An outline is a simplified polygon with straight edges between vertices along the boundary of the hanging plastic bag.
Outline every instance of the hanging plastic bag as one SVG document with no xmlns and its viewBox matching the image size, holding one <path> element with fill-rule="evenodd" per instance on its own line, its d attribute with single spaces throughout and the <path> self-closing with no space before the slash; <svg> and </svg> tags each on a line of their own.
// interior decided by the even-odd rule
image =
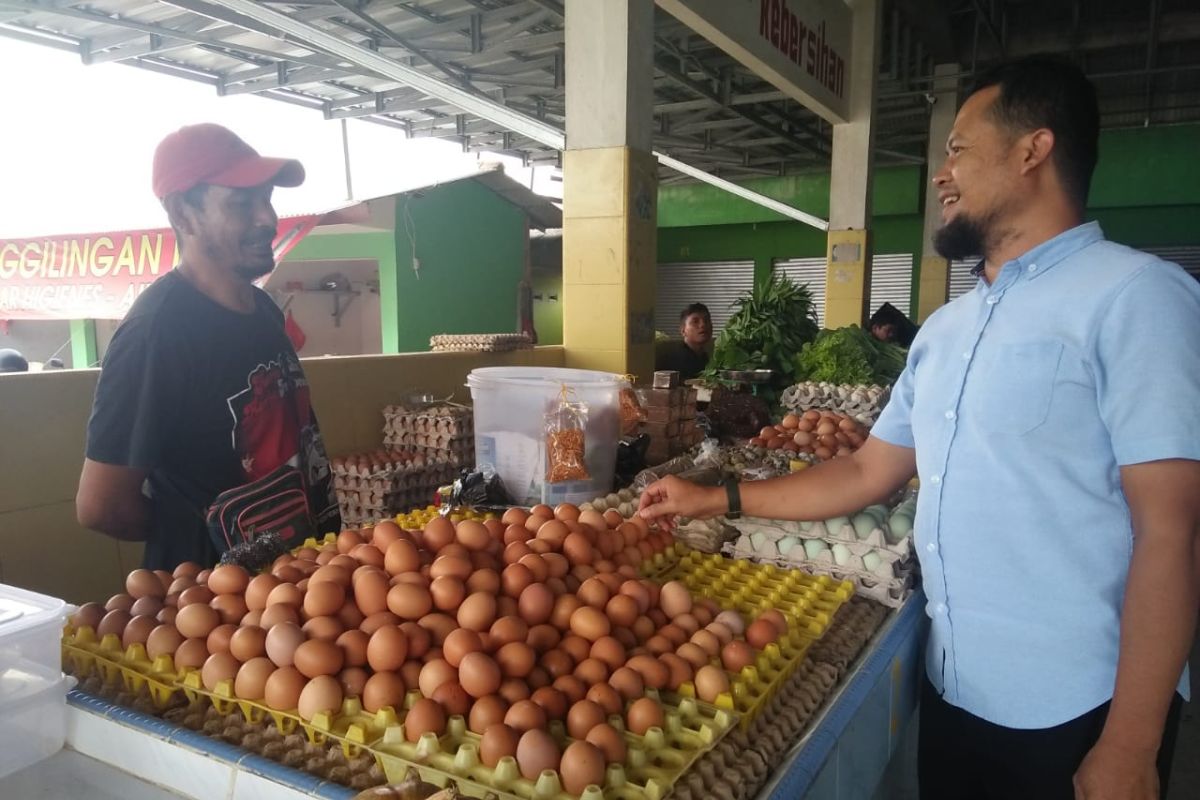
<svg viewBox="0 0 1200 800">
<path fill-rule="evenodd" d="M 631 375 L 625 375 L 619 381 L 619 410 L 622 436 L 633 436 L 637 434 L 640 426 L 646 419 L 646 413 L 633 387 L 635 376 Z"/>
<path fill-rule="evenodd" d="M 586 443 L 585 432 L 588 411 L 585 403 L 570 401 L 573 391 L 564 385 L 556 405 L 545 417 L 546 448 L 547 460 L 546 483 L 555 483 L 590 479 L 586 464 Z"/>
</svg>

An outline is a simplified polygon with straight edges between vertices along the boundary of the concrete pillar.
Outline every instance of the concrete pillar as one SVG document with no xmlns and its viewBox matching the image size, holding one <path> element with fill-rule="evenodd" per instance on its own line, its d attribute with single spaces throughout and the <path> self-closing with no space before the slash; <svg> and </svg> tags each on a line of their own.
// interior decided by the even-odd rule
<svg viewBox="0 0 1200 800">
<path fill-rule="evenodd" d="M 72 358 L 72 369 L 83 369 L 98 365 L 99 358 L 97 344 L 95 319 L 74 319 L 69 321 L 70 327 L 70 338 Z"/>
<path fill-rule="evenodd" d="M 653 0 L 565 0 L 567 150 L 564 155 L 563 336 L 568 367 L 633 374 L 647 381 L 653 369 L 654 345 L 653 307 L 655 294 L 657 167 L 650 150 L 653 119 Z"/>
<path fill-rule="evenodd" d="M 873 122 L 879 41 L 881 26 L 880 0 L 852 0 L 848 3 L 853 13 L 850 78 L 849 122 L 833 125 L 830 210 L 830 225 L 828 233 L 825 326 L 829 328 L 864 324 L 869 311 L 867 307 L 870 281 L 870 246 L 868 226 L 871 215 L 871 199 L 873 168 Z"/>
<path fill-rule="evenodd" d="M 924 229 L 917 298 L 917 322 L 922 323 L 939 307 L 948 301 L 950 263 L 938 254 L 933 246 L 933 238 L 941 224 L 941 209 L 937 199 L 937 190 L 930 184 L 925 185 Z M 957 78 L 951 77 L 961 71 L 957 63 L 935 65 L 935 81 L 931 90 L 935 100 L 930 117 L 928 146 L 926 164 L 926 177 L 930 182 L 945 160 L 945 147 L 955 119 L 958 103 Z"/>
</svg>

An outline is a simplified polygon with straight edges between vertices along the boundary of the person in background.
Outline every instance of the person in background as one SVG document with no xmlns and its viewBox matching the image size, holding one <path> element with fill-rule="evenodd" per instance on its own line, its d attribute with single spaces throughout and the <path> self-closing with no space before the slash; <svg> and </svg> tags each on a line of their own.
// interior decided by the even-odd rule
<svg viewBox="0 0 1200 800">
<path fill-rule="evenodd" d="M 877 309 L 868 322 L 868 330 L 877 340 L 894 344 L 904 347 L 910 346 L 916 334 L 916 326 L 898 309 L 890 303 L 884 303 Z"/>
<path fill-rule="evenodd" d="M 262 157 L 232 132 L 215 124 L 184 126 L 158 144 L 153 163 L 153 190 L 164 206 L 180 247 L 180 266 L 156 280 L 134 303 L 105 354 L 87 432 L 86 453 L 75 503 L 81 525 L 122 540 L 145 540 L 144 566 L 168 570 L 187 560 L 210 567 L 224 549 L 237 544 L 205 518 L 219 496 L 227 509 L 231 490 L 241 503 L 271 510 L 270 525 L 257 515 L 253 523 L 293 541 L 302 529 L 311 534 L 341 530 L 329 465 L 309 396 L 309 387 L 277 306 L 253 281 L 273 271 L 277 216 L 271 201 L 275 186 L 298 187 L 306 175 L 299 161 Z M 243 540 L 263 530 L 236 530 Z"/>
<path fill-rule="evenodd" d="M 683 340 L 661 355 L 656 366 L 657 371 L 679 371 L 681 380 L 687 380 L 698 377 L 707 366 L 710 356 L 710 347 L 712 340 L 712 323 L 709 309 L 704 304 L 696 302 L 689 305 L 680 312 L 680 334 Z"/>
<path fill-rule="evenodd" d="M 28 362 L 17 350 L 9 348 L 0 348 L 0 373 L 9 373 L 28 372 L 29 366 Z"/>
<path fill-rule="evenodd" d="M 1187 658 L 1195 636 L 1200 594 L 1200 287 L 1177 265 L 1106 240 L 1097 222 L 1085 222 L 1086 199 L 1098 155 L 1099 115 L 1094 87 L 1075 65 L 1034 57 L 1000 66 L 980 79 L 957 113 L 942 166 L 932 175 L 944 222 L 934 242 L 947 260 L 983 253 L 975 289 L 938 309 L 920 329 L 888 404 L 858 451 L 783 478 L 709 488 L 670 476 L 646 488 L 639 507 L 642 517 L 671 526 L 676 516 L 702 519 L 729 512 L 776 519 L 816 520 L 849 514 L 890 497 L 918 474 L 921 482 L 914 532 L 930 623 L 920 707 L 918 768 L 921 799 L 1151 800 L 1165 796 L 1182 706 L 1188 694 Z"/>
</svg>

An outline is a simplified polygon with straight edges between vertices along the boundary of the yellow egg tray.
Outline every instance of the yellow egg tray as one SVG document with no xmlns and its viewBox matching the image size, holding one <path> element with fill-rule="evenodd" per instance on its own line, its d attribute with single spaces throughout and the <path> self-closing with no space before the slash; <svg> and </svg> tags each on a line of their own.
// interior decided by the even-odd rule
<svg viewBox="0 0 1200 800">
<path fill-rule="evenodd" d="M 182 689 L 191 703 L 208 702 L 224 715 L 239 710 L 247 721 L 255 725 L 269 718 L 280 732 L 287 735 L 300 728 L 311 743 L 322 744 L 332 740 L 338 742 L 347 757 L 354 757 L 371 743 L 381 738 L 385 730 L 399 723 L 392 708 L 384 708 L 373 714 L 365 711 L 358 697 L 345 697 L 339 713 L 318 712 L 311 720 L 303 720 L 295 709 L 283 711 L 269 707 L 264 702 L 242 699 L 234 694 L 232 680 L 220 681 L 212 691 L 204 687 L 199 670 L 187 670 L 183 676 Z"/>
<path fill-rule="evenodd" d="M 544 770 L 535 781 L 523 777 L 514 758 L 504 756 L 493 769 L 479 761 L 479 736 L 467 730 L 462 716 L 451 716 L 444 736 L 426 733 L 416 743 L 408 742 L 403 724 L 387 729 L 382 739 L 370 746 L 389 783 L 401 782 L 414 770 L 423 781 L 442 787 L 454 783 L 460 793 L 469 797 L 503 800 L 567 800 L 574 797 L 563 789 L 558 773 Z M 662 800 L 698 758 L 711 749 L 733 728 L 737 717 L 713 706 L 682 697 L 674 704 L 651 689 L 646 694 L 664 703 L 664 728 L 650 728 L 643 737 L 626 731 L 621 716 L 610 716 L 609 723 L 624 734 L 628 751 L 626 763 L 608 766 L 604 787 L 590 786 L 578 797 L 587 800 Z M 570 742 L 560 721 L 551 721 L 548 732 L 563 747 Z"/>
<path fill-rule="evenodd" d="M 677 568 L 663 577 L 681 581 L 695 593 L 711 598 L 723 608 L 737 610 L 750 621 L 765 610 L 778 609 L 788 621 L 788 631 L 776 642 L 768 645 L 757 654 L 755 661 L 735 675 L 730 674 L 730 692 L 719 695 L 714 702 L 717 707 L 739 713 L 742 730 L 747 729 L 803 661 L 810 646 L 822 636 L 833 622 L 836 611 L 853 596 L 854 585 L 847 581 L 837 582 L 826 576 L 814 576 L 804 572 L 691 551 L 682 558 Z M 689 682 L 680 686 L 678 693 L 681 697 L 696 697 L 694 683 Z M 719 658 L 712 661 L 720 667 Z"/>
<path fill-rule="evenodd" d="M 104 684 L 111 686 L 121 684 L 129 692 L 140 693 L 145 689 L 157 709 L 164 709 L 173 703 L 180 689 L 175 668 L 170 656 L 162 656 L 152 661 L 141 644 L 134 644 L 123 650 L 119 637 L 109 634 L 98 640 L 93 628 L 85 626 L 76 629 L 66 626 L 61 643 L 64 667 L 78 678 L 98 676 Z"/>
</svg>

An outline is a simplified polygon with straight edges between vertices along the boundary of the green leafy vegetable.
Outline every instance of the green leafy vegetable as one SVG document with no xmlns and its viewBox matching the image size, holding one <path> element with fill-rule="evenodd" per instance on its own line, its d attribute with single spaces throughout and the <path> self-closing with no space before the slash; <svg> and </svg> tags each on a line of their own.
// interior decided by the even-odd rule
<svg viewBox="0 0 1200 800">
<path fill-rule="evenodd" d="M 736 301 L 737 309 L 717 339 L 709 365 L 702 377 L 713 383 L 722 383 L 718 373 L 723 370 L 744 370 L 767 369 L 775 371 L 775 382 L 782 387 L 792 383 L 795 371 L 795 357 L 804 345 L 815 338 L 819 330 L 812 294 L 806 285 L 800 285 L 781 275 L 773 275 L 768 282 L 756 285 L 751 293 Z"/>
<path fill-rule="evenodd" d="M 888 385 L 893 383 L 905 366 L 907 351 L 893 344 L 879 341 L 858 326 L 848 326 L 839 329 L 821 331 L 814 341 L 805 345 L 794 360 L 795 374 L 799 380 L 858 385 Z"/>
</svg>

